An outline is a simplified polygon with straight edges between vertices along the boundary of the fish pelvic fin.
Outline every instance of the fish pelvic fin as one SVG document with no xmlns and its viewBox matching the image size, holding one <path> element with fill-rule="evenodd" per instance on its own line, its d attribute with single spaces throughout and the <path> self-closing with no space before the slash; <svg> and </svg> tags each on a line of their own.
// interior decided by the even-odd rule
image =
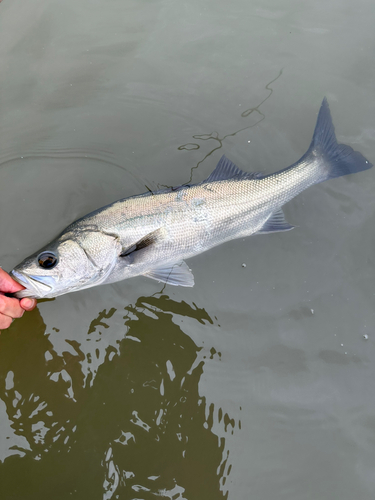
<svg viewBox="0 0 375 500">
<path fill-rule="evenodd" d="M 301 160 L 309 160 L 317 157 L 322 159 L 321 166 L 322 171 L 321 176 L 318 182 L 322 182 L 329 179 L 354 173 L 369 169 L 373 166 L 362 154 L 354 150 L 348 145 L 338 143 L 336 137 L 334 128 L 327 99 L 324 98 L 320 108 L 314 132 L 312 141 L 308 150 Z"/>
<path fill-rule="evenodd" d="M 194 276 L 191 271 L 187 265 L 183 260 L 179 262 L 174 264 L 161 267 L 153 269 L 144 274 L 144 276 L 148 277 L 167 284 L 176 286 L 193 287 L 194 285 Z"/>
</svg>

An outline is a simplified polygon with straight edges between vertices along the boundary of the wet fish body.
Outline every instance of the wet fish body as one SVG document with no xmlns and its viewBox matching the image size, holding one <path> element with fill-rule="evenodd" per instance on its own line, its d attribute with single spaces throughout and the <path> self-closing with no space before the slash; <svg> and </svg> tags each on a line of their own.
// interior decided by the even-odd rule
<svg viewBox="0 0 375 500">
<path fill-rule="evenodd" d="M 97 210 L 71 224 L 52 242 L 26 259 L 12 271 L 12 276 L 27 288 L 17 293 L 18 297 L 52 297 L 106 283 L 111 283 L 135 276 L 142 275 L 173 285 L 194 286 L 194 276 L 184 261 L 227 241 L 256 234 L 287 231 L 293 228 L 284 218 L 282 206 L 308 187 L 332 178 L 368 169 L 372 166 L 360 153 L 345 145 L 337 143 L 327 101 L 323 99 L 311 145 L 299 161 L 285 169 L 270 175 L 243 172 L 224 156 L 210 176 L 200 184 L 138 195 L 118 201 Z"/>
</svg>

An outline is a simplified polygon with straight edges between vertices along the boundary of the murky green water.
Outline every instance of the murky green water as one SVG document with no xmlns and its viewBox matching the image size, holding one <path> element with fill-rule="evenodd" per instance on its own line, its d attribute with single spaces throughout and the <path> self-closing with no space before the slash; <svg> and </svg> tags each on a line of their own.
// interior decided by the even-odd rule
<svg viewBox="0 0 375 500">
<path fill-rule="evenodd" d="M 197 282 L 193 290 L 165 287 L 144 277 L 43 301 L 0 336 L 0 499 L 172 499 L 201 500 L 276 499 L 284 500 L 373 499 L 375 494 L 375 295 L 374 170 L 313 187 L 286 206 L 287 219 L 297 227 L 293 232 L 235 240 L 189 261 Z M 295 162 L 308 147 L 321 100 L 327 95 L 339 140 L 358 149 L 375 163 L 374 10 L 371 1 L 302 3 L 298 2 L 120 1 L 3 0 L 0 5 L 0 265 L 8 270 L 52 238 L 73 220 L 112 201 L 159 186 L 206 179 L 223 152 L 244 170 L 271 172 Z"/>
</svg>

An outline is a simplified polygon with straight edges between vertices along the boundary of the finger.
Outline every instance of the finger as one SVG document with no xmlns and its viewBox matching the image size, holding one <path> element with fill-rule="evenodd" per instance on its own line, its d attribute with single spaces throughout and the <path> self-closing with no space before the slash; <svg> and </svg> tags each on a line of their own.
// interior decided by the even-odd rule
<svg viewBox="0 0 375 500">
<path fill-rule="evenodd" d="M 10 317 L 0 313 L 0 331 L 4 329 L 5 329 L 9 328 L 13 321 L 13 318 Z"/>
<path fill-rule="evenodd" d="M 0 313 L 1 313 L 12 318 L 19 318 L 23 315 L 24 311 L 24 310 L 20 305 L 20 303 L 18 299 L 14 298 L 10 298 L 0 294 Z"/>
<path fill-rule="evenodd" d="M 27 298 L 23 298 L 20 302 L 20 305 L 24 310 L 29 311 L 33 310 L 36 307 L 37 303 L 36 299 Z"/>
<path fill-rule="evenodd" d="M 2 269 L 0 267 L 0 290 L 7 293 L 13 293 L 17 291 L 21 290 L 25 288 L 17 282 L 7 273 Z"/>
</svg>

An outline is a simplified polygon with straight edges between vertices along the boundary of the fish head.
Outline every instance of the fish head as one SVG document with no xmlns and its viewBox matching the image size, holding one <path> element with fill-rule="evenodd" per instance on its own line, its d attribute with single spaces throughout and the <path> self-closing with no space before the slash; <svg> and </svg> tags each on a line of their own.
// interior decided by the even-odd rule
<svg viewBox="0 0 375 500">
<path fill-rule="evenodd" d="M 120 246 L 115 237 L 107 235 L 97 231 L 88 230 L 62 236 L 32 255 L 28 257 L 11 271 L 10 276 L 26 288 L 14 294 L 18 298 L 28 297 L 39 298 L 51 298 L 71 292 L 94 286 L 103 283 L 113 268 L 120 250 Z"/>
</svg>

